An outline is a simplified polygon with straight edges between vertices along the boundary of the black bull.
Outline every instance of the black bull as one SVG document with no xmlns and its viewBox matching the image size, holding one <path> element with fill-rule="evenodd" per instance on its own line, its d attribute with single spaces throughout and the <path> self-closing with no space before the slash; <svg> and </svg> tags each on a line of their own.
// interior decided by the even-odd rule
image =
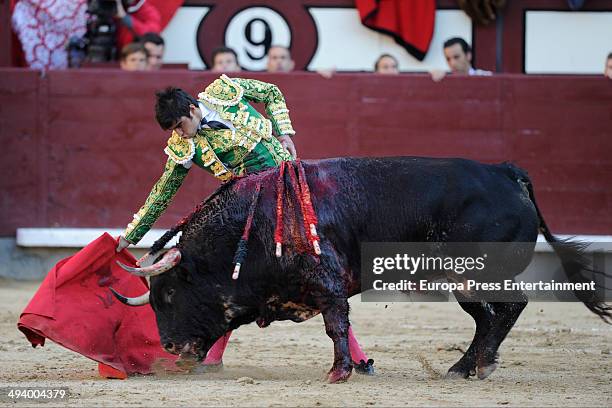
<svg viewBox="0 0 612 408">
<path fill-rule="evenodd" d="M 334 342 L 334 361 L 328 377 L 331 382 L 348 379 L 352 369 L 347 337 L 349 322 L 349 297 L 360 293 L 360 242 L 534 242 L 540 230 L 560 257 L 569 281 L 585 281 L 582 273 L 587 271 L 579 244 L 556 239 L 548 229 L 536 204 L 531 183 L 524 171 L 510 164 L 487 165 L 467 160 L 403 157 L 399 158 L 345 158 L 303 162 L 319 224 L 318 229 L 322 253 L 319 260 L 299 250 L 303 236 L 299 223 L 300 213 L 294 201 L 287 201 L 284 230 L 293 237 L 294 245 L 284 244 L 282 258 L 276 258 L 273 236 L 276 219 L 276 181 L 279 169 L 270 169 L 224 185 L 203 203 L 186 224 L 170 231 L 155 244 L 151 252 L 158 250 L 180 229 L 183 233 L 179 243 L 154 265 L 140 270 L 141 274 L 159 275 L 151 278 L 150 294 L 135 298 L 142 305 L 146 297 L 154 309 L 162 343 L 169 350 L 203 359 L 214 342 L 228 331 L 255 321 L 262 326 L 278 320 L 302 321 L 322 312 L 327 334 Z M 475 336 L 466 353 L 449 371 L 449 376 L 467 378 L 471 373 L 485 379 L 496 367 L 497 350 L 527 304 L 525 293 L 516 291 L 511 302 L 484 302 L 455 293 L 460 305 L 476 322 Z M 249 251 L 239 279 L 232 280 L 233 259 L 253 197 L 255 185 L 260 182 L 262 186 L 249 241 Z M 577 297 L 591 310 L 605 320 L 612 318 L 611 309 L 601 298 L 576 292 Z M 288 197 L 293 193 L 285 174 Z M 533 253 L 533 245 L 526 255 L 527 264 Z M 512 278 L 522 272 L 524 267 L 511 273 Z"/>
</svg>

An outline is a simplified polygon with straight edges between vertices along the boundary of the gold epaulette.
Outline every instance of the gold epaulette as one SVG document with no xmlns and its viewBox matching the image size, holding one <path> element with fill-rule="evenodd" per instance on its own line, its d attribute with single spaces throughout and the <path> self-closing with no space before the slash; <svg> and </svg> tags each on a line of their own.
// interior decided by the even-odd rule
<svg viewBox="0 0 612 408">
<path fill-rule="evenodd" d="M 195 147 L 193 139 L 187 139 L 181 138 L 174 130 L 171 136 L 167 142 L 167 146 L 164 151 L 175 163 L 180 164 L 184 164 L 192 160 L 196 150 Z"/>
<path fill-rule="evenodd" d="M 231 106 L 238 104 L 242 99 L 244 92 L 243 88 L 224 74 L 207 86 L 204 91 L 198 94 L 198 99 L 206 101 L 214 105 Z"/>
</svg>

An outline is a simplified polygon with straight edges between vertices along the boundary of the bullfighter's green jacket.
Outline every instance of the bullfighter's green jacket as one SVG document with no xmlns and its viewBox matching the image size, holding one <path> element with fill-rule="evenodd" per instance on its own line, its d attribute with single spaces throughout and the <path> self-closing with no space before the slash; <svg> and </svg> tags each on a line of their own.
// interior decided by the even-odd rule
<svg viewBox="0 0 612 408">
<path fill-rule="evenodd" d="M 199 102 L 212 110 L 218 112 L 223 120 L 231 122 L 235 129 L 217 130 L 202 128 L 193 139 L 184 139 L 174 132 L 169 139 L 165 151 L 168 157 L 163 173 L 150 192 L 144 204 L 134 216 L 133 220 L 127 227 L 124 233 L 126 240 L 133 244 L 139 242 L 171 202 L 193 163 L 210 173 L 223 182 L 269 167 L 277 166 L 282 161 L 293 159 L 274 136 L 295 135 L 283 96 L 278 87 L 272 84 L 250 79 L 232 78 L 222 75 L 198 95 Z M 250 102 L 264 103 L 267 119 L 251 106 Z"/>
</svg>

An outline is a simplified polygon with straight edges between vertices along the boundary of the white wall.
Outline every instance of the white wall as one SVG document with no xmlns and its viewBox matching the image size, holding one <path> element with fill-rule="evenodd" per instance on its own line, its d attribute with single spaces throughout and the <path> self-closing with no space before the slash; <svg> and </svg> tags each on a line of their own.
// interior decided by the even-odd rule
<svg viewBox="0 0 612 408">
<path fill-rule="evenodd" d="M 166 43 L 164 59 L 165 63 L 189 63 L 189 69 L 202 69 L 206 67 L 199 55 L 196 42 L 197 30 L 200 22 L 210 9 L 209 7 L 181 7 L 177 11 L 173 18 L 161 34 Z"/>
<path fill-rule="evenodd" d="M 319 41 L 316 53 L 308 68 L 312 70 L 336 66 L 338 70 L 367 71 L 372 71 L 376 59 L 383 53 L 391 54 L 398 59 L 401 71 L 426 71 L 432 68 L 447 69 L 447 65 L 442 52 L 442 45 L 445 40 L 451 37 L 458 36 L 463 37 L 468 43 L 472 43 L 472 27 L 470 19 L 462 10 L 437 10 L 436 15 L 434 34 L 430 47 L 425 59 L 421 62 L 412 56 L 389 36 L 381 34 L 369 29 L 361 24 L 357 10 L 344 8 L 310 8 L 311 13 L 316 23 L 319 36 Z"/>
<path fill-rule="evenodd" d="M 525 73 L 568 73 L 603 74 L 606 56 L 612 51 L 612 12 L 569 12 L 547 11 L 527 11 L 526 16 L 525 41 Z"/>
<path fill-rule="evenodd" d="M 442 52 L 442 42 L 453 36 L 460 36 L 472 43 L 472 23 L 462 10 L 437 10 L 433 40 L 424 62 L 419 62 L 389 37 L 369 29 L 361 24 L 357 10 L 353 8 L 336 8 L 314 7 L 309 9 L 317 28 L 318 44 L 315 54 L 307 69 L 312 70 L 334 67 L 339 71 L 371 71 L 376 58 L 383 53 L 389 53 L 398 59 L 401 71 L 426 71 L 432 69 L 447 69 Z M 612 12 L 583 12 L 527 11 L 525 33 L 525 69 L 527 73 L 569 73 L 602 74 L 606 55 L 612 51 Z M 181 7 L 162 34 L 167 43 L 165 61 L 171 63 L 188 63 L 193 70 L 206 68 L 198 53 L 196 41 L 196 34 L 199 23 L 209 11 L 209 7 Z M 290 44 L 291 34 L 286 21 L 280 14 L 266 7 L 251 7 L 243 10 L 232 19 L 224 36 L 226 44 L 237 51 L 241 65 L 247 69 L 256 71 L 264 69 L 265 60 L 254 61 L 248 58 L 246 51 L 257 54 L 258 50 L 243 39 L 245 24 L 255 17 L 263 18 L 271 28 L 274 44 Z M 261 35 L 259 27 L 255 27 L 255 36 Z"/>
<path fill-rule="evenodd" d="M 442 69 L 447 68 L 442 52 L 442 42 L 453 36 L 461 36 L 471 43 L 472 35 L 472 26 L 469 17 L 459 10 L 440 10 L 436 12 L 436 20 L 433 39 L 428 54 L 423 62 L 418 61 L 394 41 L 391 37 L 380 34 L 367 28 L 361 24 L 357 10 L 353 8 L 318 8 L 314 7 L 309 10 L 315 22 L 318 34 L 318 47 L 308 69 L 312 70 L 333 67 L 340 71 L 371 71 L 377 57 L 383 53 L 393 54 L 398 60 L 402 71 L 426 71 L 433 68 Z M 209 7 L 181 7 L 177 12 L 162 34 L 167 44 L 164 61 L 170 63 L 183 63 L 188 62 L 191 69 L 206 68 L 198 53 L 196 41 L 196 34 L 199 23 L 209 10 Z M 255 51 L 243 38 L 245 25 L 251 18 L 258 17 L 264 19 L 271 28 L 273 36 L 272 44 L 287 45 L 291 43 L 291 33 L 284 18 L 274 11 L 265 7 L 251 7 L 242 11 L 232 19 L 224 35 L 226 44 L 237 51 L 241 65 L 247 69 L 256 71 L 265 69 L 265 61 L 250 61 L 246 54 L 246 50 Z"/>
</svg>

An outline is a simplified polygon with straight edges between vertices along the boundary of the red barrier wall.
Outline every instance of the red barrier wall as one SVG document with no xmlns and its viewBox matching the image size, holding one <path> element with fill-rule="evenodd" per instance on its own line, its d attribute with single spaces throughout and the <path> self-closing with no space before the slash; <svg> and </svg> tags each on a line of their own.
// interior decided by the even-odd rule
<svg viewBox="0 0 612 408">
<path fill-rule="evenodd" d="M 555 76 L 544 77 L 503 75 L 487 78 L 447 78 L 435 84 L 425 75 L 385 76 L 346 74 L 327 80 L 315 74 L 299 73 L 284 75 L 251 75 L 279 85 L 285 94 L 297 134 L 295 142 L 301 157 L 409 155 L 466 157 L 486 162 L 513 161 L 529 171 L 535 184 L 538 201 L 552 230 L 558 233 L 612 234 L 612 82 L 599 77 Z M 124 227 L 131 219 L 162 170 L 166 157 L 163 150 L 168 135 L 157 127 L 153 115 L 154 90 L 173 84 L 197 94 L 216 75 L 203 72 L 128 73 L 116 70 L 53 71 L 42 78 L 38 72 L 4 68 L 0 72 L 0 138 L 3 149 L 1 167 L 0 236 L 13 236 L 17 227 Z M 219 184 L 202 170 L 193 168 L 175 201 L 155 227 L 170 227 Z"/>
</svg>

